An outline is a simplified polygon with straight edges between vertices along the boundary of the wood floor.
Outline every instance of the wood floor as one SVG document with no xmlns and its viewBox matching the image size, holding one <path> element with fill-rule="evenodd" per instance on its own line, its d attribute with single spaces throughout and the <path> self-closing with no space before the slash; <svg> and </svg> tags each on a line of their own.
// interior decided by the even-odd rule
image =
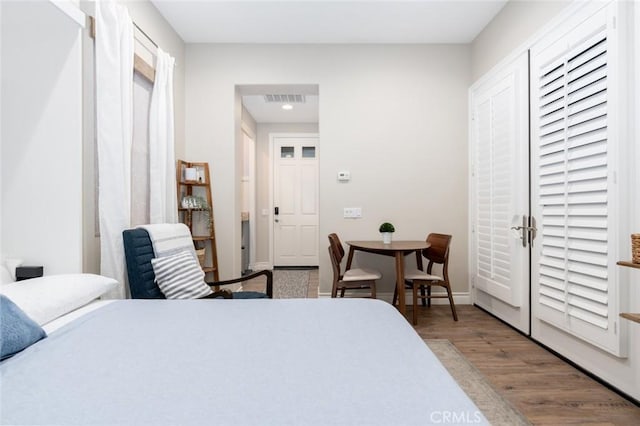
<svg viewBox="0 0 640 426">
<path fill-rule="evenodd" d="M 459 322 L 453 321 L 449 307 L 444 304 L 427 308 L 419 307 L 419 321 L 415 329 L 423 338 L 449 339 L 465 356 L 492 383 L 493 387 L 535 425 L 585 424 L 614 425 L 640 425 L 640 408 L 589 377 L 543 348 L 478 308 L 469 305 L 457 306 Z M 410 306 L 408 312 L 409 319 L 412 311 Z"/>
</svg>

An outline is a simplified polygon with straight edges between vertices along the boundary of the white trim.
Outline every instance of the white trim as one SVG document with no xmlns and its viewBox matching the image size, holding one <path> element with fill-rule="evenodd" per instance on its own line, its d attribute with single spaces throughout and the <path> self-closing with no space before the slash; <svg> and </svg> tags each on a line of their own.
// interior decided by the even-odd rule
<svg viewBox="0 0 640 426">
<path fill-rule="evenodd" d="M 472 304 L 470 292 L 454 292 L 453 295 L 455 305 L 470 305 Z M 377 293 L 377 299 L 391 303 L 393 298 L 393 293 L 389 292 L 385 292 L 383 293 Z M 439 298 L 437 299 L 432 299 L 432 305 L 449 305 L 448 299 L 444 298 Z M 407 290 L 406 296 L 407 306 L 412 306 L 412 292 Z M 318 298 L 331 298 L 331 292 L 318 292 Z M 443 296 L 447 294 L 443 292 L 433 292 L 432 295 Z M 420 307 L 422 303 L 419 301 Z"/>
<path fill-rule="evenodd" d="M 274 139 L 279 137 L 298 138 L 313 137 L 318 138 L 318 145 L 320 142 L 319 137 L 319 133 L 295 133 L 278 132 L 274 133 L 269 133 L 269 153 L 268 168 L 269 178 L 268 199 L 269 213 L 268 218 L 269 222 L 268 259 L 269 264 L 273 265 L 274 263 L 273 241 L 274 215 L 274 165 L 275 158 L 274 153 Z M 319 175 L 318 177 L 318 185 L 319 183 Z"/>
<path fill-rule="evenodd" d="M 249 137 L 255 140 L 256 138 L 257 140 L 257 136 L 253 130 L 246 122 L 242 121 L 241 124 L 241 130 L 246 133 Z"/>
<path fill-rule="evenodd" d="M 69 0 L 48 0 L 62 12 L 78 24 L 82 28 L 86 28 L 86 16 L 84 12 L 82 12 L 76 4 Z"/>
<path fill-rule="evenodd" d="M 249 217 L 249 268 L 253 270 L 251 266 L 256 258 L 256 224 L 257 220 L 256 201 L 256 171 L 255 173 L 256 165 L 256 137 L 249 127 L 244 124 L 244 121 L 241 126 L 243 135 L 243 145 L 244 143 L 244 136 L 248 137 L 250 141 L 248 152 L 243 153 L 249 158 L 249 176 L 243 176 L 242 181 L 245 182 L 248 178 L 249 186 L 249 195 L 249 205 L 248 209 Z"/>
</svg>

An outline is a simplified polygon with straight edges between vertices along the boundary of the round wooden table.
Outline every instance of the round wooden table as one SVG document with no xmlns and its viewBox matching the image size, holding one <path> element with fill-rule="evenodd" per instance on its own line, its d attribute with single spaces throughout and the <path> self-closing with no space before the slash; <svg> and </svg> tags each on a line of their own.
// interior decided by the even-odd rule
<svg viewBox="0 0 640 426">
<path fill-rule="evenodd" d="M 413 252 L 417 252 L 417 258 L 418 268 L 422 269 L 422 257 L 419 252 L 424 249 L 428 248 L 432 245 L 424 241 L 406 241 L 402 240 L 398 241 L 393 241 L 389 244 L 385 244 L 378 240 L 374 241 L 347 241 L 346 243 L 350 246 L 346 269 L 350 269 L 355 250 L 395 257 L 396 283 L 399 305 L 399 310 L 402 315 L 406 315 L 406 304 L 404 286 L 404 256 Z"/>
</svg>

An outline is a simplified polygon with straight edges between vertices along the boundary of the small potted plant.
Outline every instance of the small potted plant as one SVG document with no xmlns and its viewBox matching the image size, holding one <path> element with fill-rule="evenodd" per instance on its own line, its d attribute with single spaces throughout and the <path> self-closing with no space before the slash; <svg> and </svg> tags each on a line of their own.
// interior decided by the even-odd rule
<svg viewBox="0 0 640 426">
<path fill-rule="evenodd" d="M 395 230 L 394 225 L 388 222 L 385 222 L 380 225 L 379 230 L 379 231 L 382 235 L 384 244 L 391 244 L 392 234 Z"/>
</svg>

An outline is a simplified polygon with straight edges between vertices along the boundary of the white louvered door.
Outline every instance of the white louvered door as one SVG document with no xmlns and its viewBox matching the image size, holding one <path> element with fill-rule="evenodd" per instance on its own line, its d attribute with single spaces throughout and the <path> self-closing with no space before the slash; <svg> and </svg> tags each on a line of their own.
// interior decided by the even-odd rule
<svg viewBox="0 0 640 426">
<path fill-rule="evenodd" d="M 610 10 L 604 9 L 555 40 L 531 50 L 531 117 L 532 211 L 538 222 L 538 234 L 532 253 L 532 293 L 533 337 L 543 341 L 544 336 L 537 335 L 536 320 L 542 321 L 614 354 L 619 353 L 619 339 L 617 335 L 617 290 L 615 266 L 617 239 L 615 216 L 617 205 L 615 185 L 616 141 L 610 128 L 615 122 L 615 82 L 611 77 L 616 61 L 615 31 Z"/>
<path fill-rule="evenodd" d="M 471 181 L 472 205 L 471 226 L 472 232 L 471 255 L 471 265 L 474 302 L 525 333 L 529 333 L 529 247 L 526 233 L 521 229 L 510 229 L 528 223 L 529 206 L 528 145 L 528 56 L 524 53 L 492 76 L 470 90 L 471 118 L 471 154 L 472 177 Z"/>
</svg>

